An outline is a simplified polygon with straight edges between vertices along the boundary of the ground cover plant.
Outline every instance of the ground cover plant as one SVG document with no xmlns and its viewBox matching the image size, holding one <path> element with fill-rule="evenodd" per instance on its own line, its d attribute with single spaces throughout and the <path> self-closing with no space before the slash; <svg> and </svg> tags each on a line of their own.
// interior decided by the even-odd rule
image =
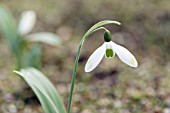
<svg viewBox="0 0 170 113">
<path fill-rule="evenodd" d="M 52 33 L 48 32 L 41 32 L 30 34 L 29 34 L 33 28 L 36 22 L 36 14 L 33 10 L 25 11 L 21 14 L 20 22 L 19 20 L 19 25 L 17 26 L 12 16 L 5 8 L 1 6 L 0 9 L 0 22 L 1 28 L 4 33 L 4 37 L 6 40 L 10 49 L 12 54 L 15 56 L 17 64 L 17 68 L 20 69 L 24 67 L 31 66 L 40 69 L 41 65 L 41 47 L 40 42 L 41 42 L 55 46 L 58 46 L 61 42 L 60 38 L 56 35 Z M 31 46 L 33 47 L 29 47 L 29 46 L 31 42 L 35 42 L 36 43 Z"/>
</svg>

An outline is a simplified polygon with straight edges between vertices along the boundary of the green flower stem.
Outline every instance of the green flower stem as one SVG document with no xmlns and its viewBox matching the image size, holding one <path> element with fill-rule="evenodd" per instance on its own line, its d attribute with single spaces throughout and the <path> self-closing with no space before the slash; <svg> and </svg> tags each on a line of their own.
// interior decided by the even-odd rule
<svg viewBox="0 0 170 113">
<path fill-rule="evenodd" d="M 79 59 L 80 55 L 81 49 L 85 40 L 88 36 L 94 32 L 95 32 L 102 29 L 106 31 L 107 31 L 107 29 L 103 27 L 100 27 L 107 24 L 115 24 L 120 25 L 120 23 L 116 21 L 104 20 L 106 21 L 103 21 L 99 22 L 90 28 L 85 34 L 81 40 L 80 45 L 79 43 L 78 51 L 77 53 L 75 62 L 72 75 L 71 85 L 69 99 L 68 105 L 68 109 L 67 113 L 71 113 L 70 112 L 72 101 L 73 94 L 74 88 L 74 83 L 76 75 L 78 64 Z"/>
<path fill-rule="evenodd" d="M 78 66 L 78 62 L 80 57 L 81 49 L 86 38 L 87 37 L 92 33 L 98 30 L 102 29 L 107 30 L 103 27 L 98 28 L 96 29 L 87 36 L 88 35 L 84 35 L 84 36 L 81 41 L 78 48 L 78 52 L 77 53 L 75 62 L 72 75 L 71 86 L 69 99 L 68 108 L 68 113 L 70 113 L 71 106 L 72 102 L 73 93 L 74 89 L 74 83 L 76 75 L 77 68 Z"/>
<path fill-rule="evenodd" d="M 74 89 L 74 83 L 76 75 L 77 67 L 78 67 L 78 63 L 79 59 L 82 46 L 84 42 L 84 39 L 82 39 L 79 46 L 77 56 L 76 54 L 76 58 L 73 71 L 71 83 L 71 86 L 69 98 L 68 109 L 68 113 L 70 113 L 71 106 L 72 102 L 73 93 Z"/>
</svg>

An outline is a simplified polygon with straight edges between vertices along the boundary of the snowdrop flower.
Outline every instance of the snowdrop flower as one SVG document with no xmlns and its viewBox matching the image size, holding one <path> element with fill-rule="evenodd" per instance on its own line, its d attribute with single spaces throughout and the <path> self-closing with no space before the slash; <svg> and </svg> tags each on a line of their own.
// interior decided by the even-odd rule
<svg viewBox="0 0 170 113">
<path fill-rule="evenodd" d="M 19 33 L 22 35 L 28 34 L 33 28 L 35 24 L 36 20 L 36 13 L 34 11 L 30 10 L 28 11 L 24 11 L 21 15 L 21 17 L 18 28 Z"/>
<path fill-rule="evenodd" d="M 111 35 L 109 31 L 107 30 L 104 34 L 104 38 L 105 42 L 97 49 L 95 50 L 88 60 L 85 66 L 85 72 L 89 72 L 91 71 L 98 66 L 98 65 L 101 61 L 105 54 L 105 57 L 109 59 L 114 57 L 116 53 L 118 57 L 119 57 L 121 61 L 132 67 L 137 67 L 138 65 L 137 61 L 133 55 L 125 48 L 124 47 L 117 44 L 111 41 Z"/>
<path fill-rule="evenodd" d="M 18 27 L 18 31 L 21 36 L 26 40 L 32 42 L 39 42 L 48 44 L 54 46 L 58 46 L 61 42 L 60 38 L 56 34 L 49 32 L 41 32 L 29 34 L 35 25 L 36 21 L 36 14 L 33 10 L 30 10 L 22 12 Z"/>
</svg>

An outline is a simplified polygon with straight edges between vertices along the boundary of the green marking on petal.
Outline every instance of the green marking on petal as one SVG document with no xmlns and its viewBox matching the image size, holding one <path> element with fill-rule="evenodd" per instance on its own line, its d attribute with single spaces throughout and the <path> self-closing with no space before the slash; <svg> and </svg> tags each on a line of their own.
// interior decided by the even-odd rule
<svg viewBox="0 0 170 113">
<path fill-rule="evenodd" d="M 134 67 L 137 67 L 136 60 L 134 57 L 131 57 L 130 62 L 133 66 L 134 64 Z"/>
<path fill-rule="evenodd" d="M 106 49 L 106 55 L 105 53 L 106 57 L 106 58 L 110 58 L 114 57 L 115 53 L 112 49 Z"/>
</svg>

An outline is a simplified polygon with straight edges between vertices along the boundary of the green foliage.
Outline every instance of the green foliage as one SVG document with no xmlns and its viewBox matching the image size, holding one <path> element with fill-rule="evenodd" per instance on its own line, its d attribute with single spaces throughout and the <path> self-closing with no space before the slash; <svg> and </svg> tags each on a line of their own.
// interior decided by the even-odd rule
<svg viewBox="0 0 170 113">
<path fill-rule="evenodd" d="M 48 113 L 66 113 L 66 112 L 62 103 L 59 96 L 58 92 L 56 92 L 55 88 L 49 80 L 39 71 L 33 68 L 29 68 L 25 69 L 21 69 L 21 71 L 13 71 L 23 77 L 30 86 L 35 93 L 39 99 L 45 112 Z M 88 36 L 94 32 L 102 29 L 106 31 L 107 31 L 104 27 L 100 27 L 107 24 L 115 24 L 120 25 L 120 23 L 116 21 L 105 20 L 105 21 L 98 22 L 98 23 L 93 26 L 86 32 L 81 41 L 78 49 L 78 53 L 77 53 L 73 71 L 71 85 L 69 100 L 68 107 L 68 113 L 70 113 L 71 106 L 73 93 L 74 87 L 74 83 L 76 75 L 77 68 L 78 66 L 78 62 L 80 55 L 81 49 L 85 40 Z M 31 62 L 33 58 L 36 58 L 35 61 L 38 62 L 37 56 L 39 56 L 40 50 L 39 46 L 38 45 L 33 47 L 36 48 L 31 51 L 30 62 Z M 37 41 L 41 42 L 45 42 L 38 39 L 37 40 Z M 32 37 L 36 37 L 38 35 L 32 35 Z M 53 42 L 51 41 L 47 42 L 49 43 Z"/>
<path fill-rule="evenodd" d="M 31 34 L 26 35 L 22 35 L 17 29 L 18 29 L 11 14 L 1 6 L 0 7 L 0 26 L 4 34 L 4 38 L 5 38 L 8 44 L 12 54 L 15 56 L 17 64 L 17 69 L 19 69 L 30 66 L 40 69 L 41 65 L 41 49 L 40 45 L 36 45 L 32 47 L 29 47 L 29 43 L 31 42 L 35 42 L 37 43 L 41 42 L 54 46 L 58 46 L 61 42 L 61 41 L 58 36 L 52 33 L 46 32 L 42 32 Z"/>
<path fill-rule="evenodd" d="M 30 53 L 28 55 L 28 66 L 37 68 L 38 69 L 42 68 L 41 67 L 41 48 L 39 44 L 35 44 L 37 45 L 34 45 L 30 51 Z"/>
<path fill-rule="evenodd" d="M 24 67 L 25 63 L 25 61 L 23 59 L 23 54 L 24 54 L 23 52 L 26 46 L 25 41 L 20 37 L 18 32 L 14 21 L 10 13 L 2 7 L 0 7 L 0 26 L 4 33 L 4 36 L 8 44 L 11 51 L 15 56 L 17 61 L 17 64 L 18 68 Z"/>
<path fill-rule="evenodd" d="M 21 71 L 13 71 L 23 77 L 25 80 L 29 85 L 32 89 L 38 98 L 45 112 L 46 113 L 66 113 L 66 111 L 64 107 L 63 102 L 62 103 L 61 98 L 55 88 L 53 84 L 49 81 L 47 77 L 41 73 L 41 72 L 34 68 L 28 68 L 24 69 L 21 69 Z"/>
</svg>

